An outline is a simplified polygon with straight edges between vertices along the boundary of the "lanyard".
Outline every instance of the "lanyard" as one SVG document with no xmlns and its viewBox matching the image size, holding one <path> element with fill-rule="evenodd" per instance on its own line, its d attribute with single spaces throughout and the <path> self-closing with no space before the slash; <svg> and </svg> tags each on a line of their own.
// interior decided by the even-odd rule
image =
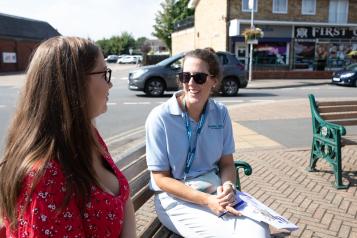
<svg viewBox="0 0 357 238">
<path fill-rule="evenodd" d="M 206 103 L 201 114 L 196 132 L 196 136 L 192 142 L 192 130 L 185 99 L 183 102 L 185 110 L 184 114 L 186 130 L 188 138 L 189 146 L 186 161 L 184 175 L 184 180 L 186 180 L 186 177 L 192 165 L 193 161 L 195 157 L 196 148 L 197 144 L 197 140 L 200 133 L 204 124 L 206 115 L 205 116 Z"/>
</svg>

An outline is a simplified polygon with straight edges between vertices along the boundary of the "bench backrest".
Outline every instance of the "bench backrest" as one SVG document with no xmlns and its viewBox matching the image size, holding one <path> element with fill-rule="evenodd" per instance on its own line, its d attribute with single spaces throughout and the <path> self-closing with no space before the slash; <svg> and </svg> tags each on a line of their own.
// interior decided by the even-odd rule
<svg viewBox="0 0 357 238">
<path fill-rule="evenodd" d="M 322 101 L 316 102 L 314 96 L 309 94 L 310 102 L 312 100 L 316 103 L 310 103 L 311 106 L 311 107 L 315 107 L 316 111 L 320 116 L 320 117 L 326 121 L 340 125 L 347 126 L 353 125 L 357 125 L 357 101 Z"/>
</svg>

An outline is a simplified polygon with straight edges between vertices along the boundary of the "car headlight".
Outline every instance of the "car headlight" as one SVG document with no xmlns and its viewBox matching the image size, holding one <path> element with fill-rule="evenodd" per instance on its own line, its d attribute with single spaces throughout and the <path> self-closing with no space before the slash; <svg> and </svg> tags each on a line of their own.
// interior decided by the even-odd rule
<svg viewBox="0 0 357 238">
<path fill-rule="evenodd" d="M 350 73 L 346 73 L 341 75 L 340 78 L 348 78 L 354 76 L 355 73 L 351 72 Z"/>
<path fill-rule="evenodd" d="M 138 78 L 139 77 L 148 71 L 148 69 L 140 69 L 138 70 L 133 72 L 132 74 L 132 78 Z"/>
</svg>

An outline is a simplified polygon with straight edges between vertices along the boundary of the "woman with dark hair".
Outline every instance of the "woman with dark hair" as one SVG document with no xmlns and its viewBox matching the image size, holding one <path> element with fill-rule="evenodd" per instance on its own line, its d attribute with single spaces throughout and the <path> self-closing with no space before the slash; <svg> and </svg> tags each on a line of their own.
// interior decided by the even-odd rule
<svg viewBox="0 0 357 238">
<path fill-rule="evenodd" d="M 3 160 L 0 167 L 0 213 L 4 220 L 7 237 L 135 237 L 135 222 L 133 206 L 129 196 L 130 191 L 128 182 L 115 165 L 103 140 L 93 124 L 93 119 L 106 111 L 109 91 L 112 86 L 110 69 L 106 67 L 102 52 L 92 41 L 74 37 L 56 37 L 43 42 L 37 49 L 28 68 L 26 83 L 22 91 L 17 109 L 8 133 Z"/>
<path fill-rule="evenodd" d="M 186 54 L 183 63 L 183 70 L 178 76 L 184 90 L 176 93 L 165 103 L 153 109 L 146 122 L 146 155 L 148 168 L 151 172 L 151 187 L 155 192 L 155 208 L 161 222 L 168 228 L 186 238 L 222 237 L 226 238 L 241 237 L 269 237 L 269 229 L 267 224 L 255 221 L 241 215 L 233 207 L 235 203 L 235 172 L 232 154 L 235 150 L 231 121 L 226 106 L 210 98 L 211 90 L 219 84 L 221 77 L 221 69 L 216 54 L 210 49 L 197 49 Z"/>
</svg>

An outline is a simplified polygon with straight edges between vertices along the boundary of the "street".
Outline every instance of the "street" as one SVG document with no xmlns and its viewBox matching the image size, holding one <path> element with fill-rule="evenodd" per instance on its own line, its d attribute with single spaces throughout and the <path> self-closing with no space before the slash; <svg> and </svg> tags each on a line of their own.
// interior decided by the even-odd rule
<svg viewBox="0 0 357 238">
<path fill-rule="evenodd" d="M 123 139 L 130 141 L 136 138 L 142 138 L 144 134 L 144 124 L 147 116 L 151 109 L 167 100 L 173 93 L 167 93 L 162 97 L 156 98 L 148 97 L 142 92 L 129 91 L 127 88 L 127 77 L 129 70 L 137 68 L 133 65 L 127 65 L 109 64 L 108 66 L 113 69 L 113 74 L 112 78 L 113 86 L 110 92 L 108 107 L 108 112 L 96 119 L 97 126 L 108 143 L 110 147 L 114 148 L 124 144 Z M 215 99 L 227 105 L 228 107 L 236 105 L 251 104 L 252 106 L 263 102 L 272 103 L 286 100 L 299 99 L 307 99 L 307 94 L 312 93 L 318 98 L 328 98 L 355 97 L 356 93 L 356 88 L 343 87 L 331 85 L 329 80 L 259 80 L 255 81 L 253 80 L 246 89 L 240 89 L 238 97 L 215 97 Z M 15 109 L 17 98 L 24 80 L 24 74 L 15 75 L 0 76 L 0 118 L 1 122 L 0 129 L 0 148 L 3 149 L 4 139 L 11 116 Z M 293 147 L 299 145 L 307 146 L 308 142 L 304 141 L 303 138 L 290 138 L 289 143 L 283 138 L 279 132 L 285 128 L 279 121 L 265 121 L 265 124 L 254 120 L 241 121 L 242 125 L 249 127 L 277 140 L 282 141 Z M 309 127 L 309 121 L 305 119 L 296 119 L 296 122 L 288 122 L 292 125 L 284 125 L 294 131 L 294 126 L 299 124 L 295 129 L 300 129 Z"/>
</svg>

